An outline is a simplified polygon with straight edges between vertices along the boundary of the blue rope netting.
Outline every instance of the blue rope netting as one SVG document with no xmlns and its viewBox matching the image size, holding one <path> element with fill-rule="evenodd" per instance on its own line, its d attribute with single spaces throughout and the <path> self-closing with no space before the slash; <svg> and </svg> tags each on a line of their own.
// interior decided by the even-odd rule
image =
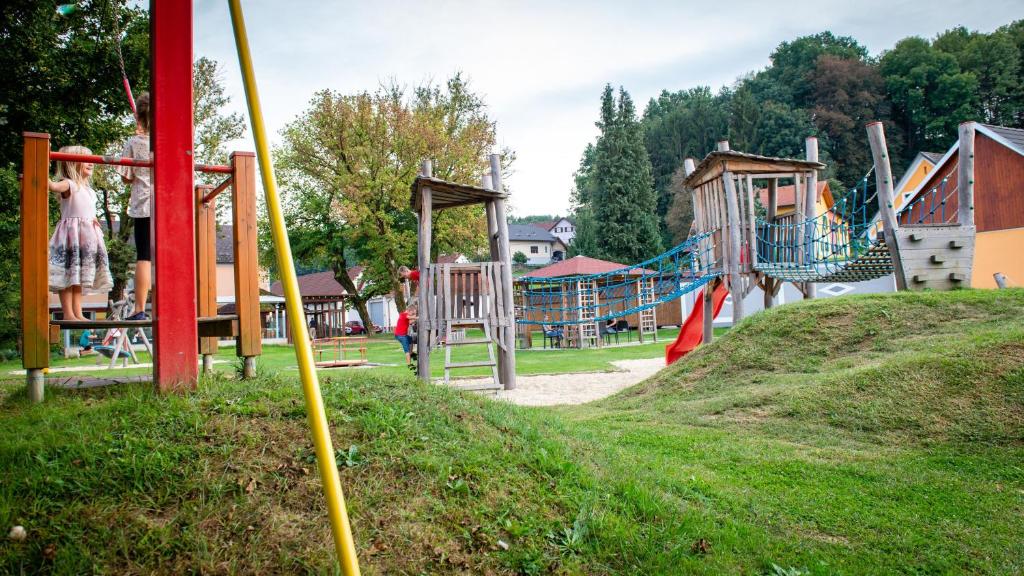
<svg viewBox="0 0 1024 576">
<path fill-rule="evenodd" d="M 722 274 L 721 263 L 715 260 L 714 231 L 691 237 L 673 249 L 641 263 L 604 273 L 553 278 L 520 277 L 517 324 L 571 325 L 583 322 L 599 322 L 630 315 L 675 299 L 701 288 Z M 885 276 L 893 272 L 893 265 L 879 233 L 881 229 L 872 168 L 825 213 L 798 221 L 784 216 L 772 223 L 756 218 L 757 261 L 755 268 L 768 276 L 785 281 L 864 281 Z M 944 178 L 938 185 L 922 193 L 898 211 L 897 218 L 903 225 L 948 223 L 956 217 L 956 211 L 946 206 L 958 190 Z"/>
<path fill-rule="evenodd" d="M 630 315 L 678 298 L 702 287 L 719 275 L 714 257 L 713 232 L 693 236 L 665 253 L 635 265 L 603 273 L 552 278 L 523 277 L 517 281 L 520 286 L 517 319 L 517 324 L 571 325 L 583 322 L 599 322 Z"/>
</svg>

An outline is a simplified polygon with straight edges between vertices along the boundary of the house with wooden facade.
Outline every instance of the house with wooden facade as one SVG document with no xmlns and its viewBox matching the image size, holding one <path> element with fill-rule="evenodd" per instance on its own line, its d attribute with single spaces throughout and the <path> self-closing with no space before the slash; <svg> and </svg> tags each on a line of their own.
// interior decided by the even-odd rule
<svg viewBox="0 0 1024 576">
<path fill-rule="evenodd" d="M 919 152 L 903 174 L 901 178 L 894 188 L 894 206 L 896 210 L 900 210 L 907 200 L 911 198 L 926 176 L 930 174 L 942 158 L 944 154 L 935 152 Z"/>
<path fill-rule="evenodd" d="M 994 273 L 1005 274 L 1011 286 L 1024 286 L 1024 150 L 1024 130 L 971 122 L 975 130 L 974 175 L 974 218 L 976 229 L 971 286 L 978 288 L 996 288 Z M 915 205 L 900 216 L 901 224 L 920 220 L 926 212 L 938 214 L 944 221 L 955 222 L 958 210 L 958 186 L 959 140 L 941 158 L 930 173 L 923 179 L 906 202 Z"/>
</svg>

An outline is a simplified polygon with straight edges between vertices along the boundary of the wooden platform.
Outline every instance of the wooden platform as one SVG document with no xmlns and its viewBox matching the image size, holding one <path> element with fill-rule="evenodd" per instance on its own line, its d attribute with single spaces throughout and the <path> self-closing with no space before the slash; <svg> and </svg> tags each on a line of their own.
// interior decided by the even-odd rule
<svg viewBox="0 0 1024 576">
<path fill-rule="evenodd" d="M 152 383 L 153 380 L 152 375 L 146 375 L 111 377 L 101 377 L 74 375 L 59 377 L 49 377 L 45 379 L 46 386 L 51 386 L 59 388 L 72 390 L 79 389 L 88 389 L 122 384 L 145 383 Z"/>
<path fill-rule="evenodd" d="M 106 319 L 93 321 L 67 320 L 50 320 L 51 332 L 56 329 L 61 330 L 111 329 L 118 328 L 145 328 L 153 326 L 153 319 L 139 320 L 111 320 Z M 217 315 L 219 316 L 203 317 L 197 319 L 198 328 L 200 337 L 228 337 L 238 335 L 238 315 Z M 55 336 L 51 333 L 51 342 Z"/>
</svg>

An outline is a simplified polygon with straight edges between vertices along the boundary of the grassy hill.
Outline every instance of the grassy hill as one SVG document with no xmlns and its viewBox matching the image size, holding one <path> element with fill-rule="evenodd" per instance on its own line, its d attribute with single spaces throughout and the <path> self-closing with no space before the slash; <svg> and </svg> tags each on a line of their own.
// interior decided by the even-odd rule
<svg viewBox="0 0 1024 576">
<path fill-rule="evenodd" d="M 363 569 L 365 574 L 586 574 L 651 573 L 763 574 L 1016 573 L 1024 571 L 1024 333 L 1024 290 L 856 297 L 799 303 L 756 315 L 726 335 L 637 387 L 595 404 L 557 409 L 524 409 L 417 383 L 411 376 L 357 370 L 321 380 Z M 28 405 L 19 381 L 0 385 L 0 531 L 20 523 L 30 531 L 26 542 L 0 542 L 0 573 L 333 573 L 336 569 L 298 386 L 293 375 L 277 373 L 246 383 L 218 376 L 187 397 L 156 397 L 145 386 L 51 394 L 44 406 Z"/>
</svg>

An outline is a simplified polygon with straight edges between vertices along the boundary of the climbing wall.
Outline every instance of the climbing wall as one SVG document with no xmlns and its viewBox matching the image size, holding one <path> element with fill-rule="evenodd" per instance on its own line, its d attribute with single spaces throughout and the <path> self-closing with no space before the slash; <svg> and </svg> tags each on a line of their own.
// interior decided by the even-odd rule
<svg viewBox="0 0 1024 576">
<path fill-rule="evenodd" d="M 895 234 L 901 266 L 905 274 L 907 290 L 947 290 L 970 286 L 975 234 L 975 227 L 956 224 L 941 224 L 939 225 L 912 225 L 900 227 Z"/>
</svg>

